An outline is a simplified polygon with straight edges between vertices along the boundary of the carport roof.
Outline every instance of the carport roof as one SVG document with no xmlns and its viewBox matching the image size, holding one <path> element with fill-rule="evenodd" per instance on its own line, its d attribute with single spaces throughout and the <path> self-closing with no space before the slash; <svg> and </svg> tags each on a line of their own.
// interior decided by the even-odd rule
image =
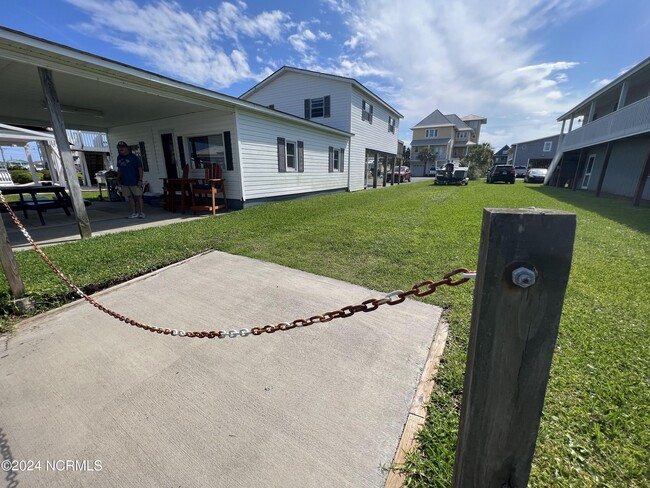
<svg viewBox="0 0 650 488">
<path fill-rule="evenodd" d="M 67 128 L 103 131 L 119 126 L 210 110 L 221 111 L 225 114 L 232 113 L 237 108 L 347 136 L 349 133 L 204 88 L 186 83 L 10 29 L 0 27 L 0 122 L 37 127 L 47 127 L 52 125 L 49 113 L 44 107 L 44 99 L 37 67 L 42 67 L 51 70 Z"/>
</svg>

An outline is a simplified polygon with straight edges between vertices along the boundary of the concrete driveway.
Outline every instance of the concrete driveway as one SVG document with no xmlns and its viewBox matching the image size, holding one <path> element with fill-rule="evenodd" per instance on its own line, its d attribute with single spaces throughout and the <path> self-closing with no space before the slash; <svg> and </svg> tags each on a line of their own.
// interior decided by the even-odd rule
<svg viewBox="0 0 650 488">
<path fill-rule="evenodd" d="M 402 304 L 306 328 L 235 339 L 204 339 L 163 336 L 127 326 L 81 301 L 23 322 L 17 333 L 0 342 L 0 454 L 19 469 L 0 474 L 7 485 L 33 487 L 119 486 L 226 487 L 382 487 L 397 448 L 410 406 L 440 320 L 440 309 L 410 299 Z M 130 317 L 154 325 L 194 330 L 242 328 L 304 318 L 385 294 L 354 285 L 239 256 L 211 252 L 95 295 L 102 304 Z"/>
</svg>

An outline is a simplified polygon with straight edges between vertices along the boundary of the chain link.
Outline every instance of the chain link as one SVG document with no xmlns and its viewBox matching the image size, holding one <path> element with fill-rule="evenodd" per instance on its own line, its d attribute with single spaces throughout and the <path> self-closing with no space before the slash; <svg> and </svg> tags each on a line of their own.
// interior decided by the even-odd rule
<svg viewBox="0 0 650 488">
<path fill-rule="evenodd" d="M 458 268 L 444 275 L 443 279 L 436 281 L 427 280 L 417 284 L 407 291 L 397 290 L 389 293 L 382 298 L 368 299 L 357 305 L 349 305 L 337 310 L 326 312 L 321 315 L 315 315 L 306 319 L 299 318 L 291 322 L 283 322 L 276 325 L 269 325 L 240 329 L 204 331 L 187 331 L 180 329 L 171 329 L 154 326 L 128 318 L 102 305 L 79 288 L 63 273 L 56 266 L 34 241 L 18 218 L 0 190 L 0 201 L 5 207 L 12 220 L 47 265 L 74 293 L 101 311 L 118 320 L 135 327 L 160 334 L 178 337 L 185 337 L 218 339 L 245 337 L 251 335 L 258 336 L 265 333 L 270 334 L 280 331 L 285 331 L 300 327 L 305 327 L 320 323 L 325 323 L 338 318 L 347 318 L 359 312 L 371 312 L 386 304 L 391 306 L 404 302 L 406 298 L 412 295 L 419 297 L 427 296 L 435 292 L 441 286 L 455 287 L 464 283 L 475 277 L 476 273 L 464 268 Z M 461 277 L 454 280 L 457 275 Z"/>
</svg>

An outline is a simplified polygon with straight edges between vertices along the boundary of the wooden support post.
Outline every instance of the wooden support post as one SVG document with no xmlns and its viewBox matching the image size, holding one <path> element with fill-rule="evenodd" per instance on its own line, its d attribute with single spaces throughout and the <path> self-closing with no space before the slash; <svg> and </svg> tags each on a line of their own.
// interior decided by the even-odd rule
<svg viewBox="0 0 650 488">
<path fill-rule="evenodd" d="M 388 167 L 387 162 L 387 158 L 384 156 L 382 160 L 383 176 L 383 181 L 382 186 L 385 187 L 387 186 L 387 171 Z"/>
<path fill-rule="evenodd" d="M 578 181 L 582 172 L 586 158 L 586 151 L 584 147 L 580 151 L 576 167 L 576 169 L 572 183 L 572 191 L 576 190 L 578 186 Z"/>
<path fill-rule="evenodd" d="M 92 236 L 90 224 L 80 187 L 62 115 L 58 98 L 52 76 L 52 72 L 47 69 L 39 67 L 38 69 L 43 91 L 52 122 L 53 130 L 58 148 L 61 155 L 63 170 L 68 186 L 81 237 L 87 238 Z"/>
<path fill-rule="evenodd" d="M 395 173 L 396 161 L 396 157 L 392 159 L 392 168 L 391 173 L 393 174 Z M 391 186 L 395 185 L 394 184 L 394 178 L 392 178 L 391 181 Z"/>
<path fill-rule="evenodd" d="M 638 181 L 637 186 L 633 199 L 633 206 L 639 206 L 643 195 L 646 183 L 650 174 L 650 151 L 647 157 L 642 171 Z"/>
<path fill-rule="evenodd" d="M 374 157 L 373 170 L 373 188 L 377 188 L 377 182 L 378 162 L 378 157 L 376 153 L 375 153 Z"/>
<path fill-rule="evenodd" d="M 9 285 L 10 291 L 15 303 L 19 310 L 24 310 L 32 308 L 32 304 L 28 297 L 25 297 L 25 289 L 24 284 L 18 270 L 18 267 L 12 250 L 3 220 L 0 217 L 0 261 L 5 275 Z"/>
<path fill-rule="evenodd" d="M 601 192 L 609 162 L 612 150 L 613 145 L 610 141 L 607 146 L 602 168 L 600 172 L 595 195 L 597 197 L 599 197 Z"/>
<path fill-rule="evenodd" d="M 453 488 L 494 487 L 523 488 L 527 486 L 562 308 L 571 265 L 576 222 L 575 214 L 553 210 L 531 209 L 484 209 L 477 280 L 475 289 L 457 449 L 455 461 Z"/>
</svg>

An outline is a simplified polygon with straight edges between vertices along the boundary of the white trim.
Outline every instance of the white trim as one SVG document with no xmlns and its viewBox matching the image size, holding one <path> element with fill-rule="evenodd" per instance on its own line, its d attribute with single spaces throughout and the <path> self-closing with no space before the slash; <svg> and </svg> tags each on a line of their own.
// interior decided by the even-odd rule
<svg viewBox="0 0 650 488">
<path fill-rule="evenodd" d="M 260 113 L 284 120 L 288 120 L 308 126 L 317 127 L 326 132 L 349 135 L 349 133 L 341 130 L 268 108 L 264 106 L 175 80 L 158 74 L 113 61 L 82 51 L 0 27 L 0 59 L 5 59 L 58 71 L 88 79 L 118 86 L 127 89 L 138 91 L 204 107 L 220 109 L 241 107 Z"/>
</svg>

